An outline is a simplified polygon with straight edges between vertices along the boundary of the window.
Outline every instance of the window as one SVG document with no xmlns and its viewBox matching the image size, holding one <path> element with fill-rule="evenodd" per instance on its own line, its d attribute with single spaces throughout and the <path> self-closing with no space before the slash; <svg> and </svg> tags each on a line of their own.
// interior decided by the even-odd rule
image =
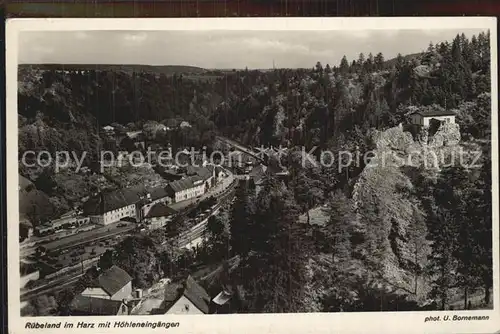
<svg viewBox="0 0 500 334">
<path fill-rule="evenodd" d="M 445 119 L 446 123 L 450 123 L 450 118 L 447 118 Z"/>
</svg>

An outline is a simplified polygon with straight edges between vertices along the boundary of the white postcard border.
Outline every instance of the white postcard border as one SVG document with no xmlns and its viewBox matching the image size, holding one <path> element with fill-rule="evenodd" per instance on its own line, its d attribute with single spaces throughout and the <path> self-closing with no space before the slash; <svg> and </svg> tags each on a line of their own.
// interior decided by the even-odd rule
<svg viewBox="0 0 500 334">
<path fill-rule="evenodd" d="M 220 18 L 200 19 L 196 18 L 152 19 L 9 19 L 6 25 L 6 76 L 7 82 L 6 107 L 7 222 L 8 232 L 8 289 L 9 333 L 34 332 L 53 333 L 64 330 L 63 326 L 66 321 L 74 324 L 72 331 L 93 333 L 103 331 L 117 333 L 136 333 L 138 329 L 142 332 L 146 328 L 126 328 L 97 329 L 97 323 L 102 322 L 130 321 L 134 322 L 149 321 L 179 322 L 180 326 L 167 330 L 182 333 L 235 333 L 242 332 L 269 333 L 363 333 L 367 331 L 389 333 L 489 333 L 500 331 L 499 251 L 498 144 L 497 29 L 495 17 L 404 17 L 400 18 Z M 349 30 L 381 30 L 396 29 L 441 30 L 459 28 L 466 29 L 478 28 L 489 29 L 491 34 L 492 118 L 493 237 L 493 269 L 494 275 L 493 294 L 494 310 L 476 311 L 385 312 L 341 313 L 230 315 L 175 316 L 55 317 L 20 317 L 19 246 L 19 216 L 18 179 L 17 90 L 18 36 L 22 31 L 107 30 L 140 31 L 163 30 Z M 486 315 L 490 317 L 489 321 L 469 321 L 424 323 L 425 316 L 445 314 L 458 315 Z M 63 322 L 61 329 L 25 329 L 25 323 L 32 322 Z M 95 329 L 75 329 L 78 322 L 95 323 Z M 166 329 L 158 328 L 150 332 L 158 332 Z"/>
</svg>

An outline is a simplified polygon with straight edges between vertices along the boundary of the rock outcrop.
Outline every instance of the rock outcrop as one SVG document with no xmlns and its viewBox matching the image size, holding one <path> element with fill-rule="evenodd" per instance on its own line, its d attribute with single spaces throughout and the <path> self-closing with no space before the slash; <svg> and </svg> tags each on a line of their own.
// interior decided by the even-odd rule
<svg viewBox="0 0 500 334">
<path fill-rule="evenodd" d="M 402 126 L 399 126 L 388 129 L 384 131 L 375 131 L 373 137 L 373 141 L 375 142 L 377 149 L 389 149 L 401 152 L 406 152 L 414 143 L 411 133 L 404 131 Z"/>
<path fill-rule="evenodd" d="M 438 129 L 436 133 L 431 136 L 428 141 L 428 146 L 432 147 L 455 146 L 459 144 L 461 139 L 460 128 L 458 124 L 454 123 L 442 123 Z"/>
</svg>

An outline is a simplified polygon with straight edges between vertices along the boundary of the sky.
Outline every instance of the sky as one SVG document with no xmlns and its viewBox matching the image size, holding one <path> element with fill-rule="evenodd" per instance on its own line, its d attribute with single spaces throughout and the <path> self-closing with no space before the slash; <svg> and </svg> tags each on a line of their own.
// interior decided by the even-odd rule
<svg viewBox="0 0 500 334">
<path fill-rule="evenodd" d="M 284 68 L 304 68 L 313 67 L 318 60 L 323 64 L 338 65 L 344 54 L 351 61 L 358 58 L 359 52 L 365 54 L 383 52 L 385 59 L 394 58 L 399 53 L 405 55 L 425 50 L 431 42 L 451 41 L 458 33 L 465 33 L 469 38 L 481 30 L 421 30 L 302 31 L 139 31 L 23 31 L 19 37 L 19 64 L 130 64 L 153 65 L 189 65 L 210 69 L 255 68 L 262 69 L 275 67 Z"/>
</svg>

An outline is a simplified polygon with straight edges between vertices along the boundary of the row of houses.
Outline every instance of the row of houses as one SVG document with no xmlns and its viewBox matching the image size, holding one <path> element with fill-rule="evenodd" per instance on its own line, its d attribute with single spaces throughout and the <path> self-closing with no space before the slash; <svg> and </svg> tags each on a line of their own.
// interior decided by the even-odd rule
<svg viewBox="0 0 500 334">
<path fill-rule="evenodd" d="M 90 198 L 84 205 L 83 210 L 84 216 L 89 218 L 91 223 L 99 225 L 108 225 L 117 222 L 126 218 L 131 218 L 138 222 L 144 221 L 156 226 L 162 225 L 159 222 L 161 217 L 165 218 L 162 223 L 166 222 L 166 217 L 173 215 L 176 212 L 167 206 L 169 204 L 199 197 L 203 195 L 216 185 L 219 180 L 225 176 L 222 168 L 214 166 L 196 167 L 191 166 L 186 169 L 184 177 L 182 179 L 170 182 L 166 187 L 159 187 L 148 189 L 143 186 L 139 186 L 131 188 L 115 190 L 110 192 L 102 192 L 97 195 Z"/>
<path fill-rule="evenodd" d="M 34 235 L 42 237 L 66 230 L 66 231 L 88 225 L 90 229 L 94 225 L 105 226 L 129 218 L 137 222 L 143 222 L 151 228 L 158 228 L 164 226 L 175 212 L 167 204 L 188 200 L 202 196 L 226 176 L 223 169 L 219 166 L 207 165 L 202 167 L 189 166 L 176 174 L 177 179 L 171 182 L 165 187 L 147 188 L 142 185 L 130 188 L 111 191 L 104 191 L 92 197 L 85 202 L 82 211 L 71 211 L 54 220 L 48 221 L 33 228 L 31 222 L 26 218 L 20 219 L 20 229 L 26 230 L 24 240 Z"/>
<path fill-rule="evenodd" d="M 139 315 L 162 314 L 202 314 L 217 313 L 217 310 L 231 299 L 231 295 L 222 292 L 212 299 L 204 288 L 197 283 L 190 275 L 184 281 L 175 283 L 168 282 L 164 287 L 163 295 L 158 298 L 148 298 L 146 305 L 141 305 L 142 289 L 133 289 L 133 279 L 126 271 L 115 265 L 102 273 L 94 280 L 88 284 L 84 291 L 74 297 L 70 304 L 69 309 L 71 315 L 102 315 L 106 316 L 135 314 Z"/>
<path fill-rule="evenodd" d="M 64 215 L 59 218 L 50 221 L 41 225 L 36 226 L 34 229 L 34 234 L 38 236 L 44 236 L 52 234 L 65 229 L 70 229 L 80 227 L 90 222 L 90 218 L 86 217 L 74 212 L 69 213 Z"/>
</svg>

